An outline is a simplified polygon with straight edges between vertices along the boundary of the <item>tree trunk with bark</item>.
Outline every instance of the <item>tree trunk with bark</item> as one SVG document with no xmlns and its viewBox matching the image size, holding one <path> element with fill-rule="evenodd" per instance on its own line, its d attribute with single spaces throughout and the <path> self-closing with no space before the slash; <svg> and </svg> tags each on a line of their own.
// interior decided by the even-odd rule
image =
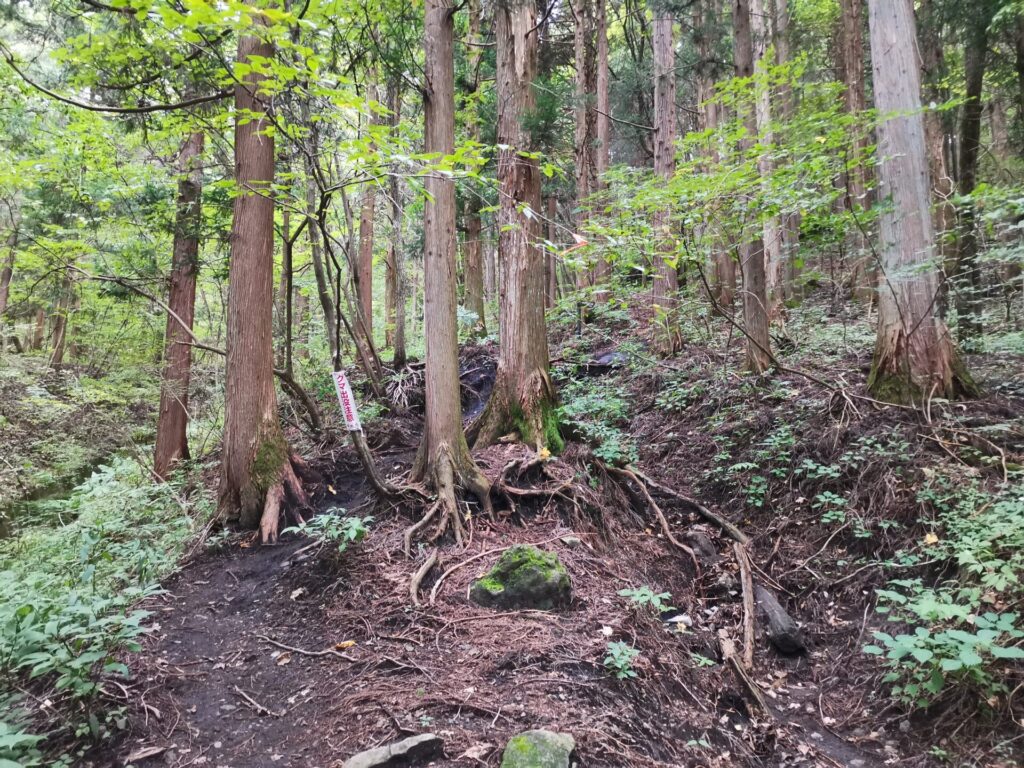
<svg viewBox="0 0 1024 768">
<path fill-rule="evenodd" d="M 33 351 L 37 351 L 41 350 L 46 334 L 46 314 L 43 308 L 37 308 L 35 315 L 35 319 L 33 328 L 26 342 L 26 347 Z"/>
<path fill-rule="evenodd" d="M 891 202 L 880 216 L 881 284 L 879 290 L 879 316 L 875 355 L 867 386 L 876 398 L 893 402 L 919 402 L 932 397 L 953 397 L 976 394 L 977 389 L 958 354 L 947 329 L 936 310 L 939 289 L 938 275 L 931 263 L 935 253 L 930 207 L 930 191 L 920 96 L 920 68 L 917 56 L 916 32 L 911 0 L 869 0 L 869 23 L 874 81 L 875 105 L 882 117 L 878 127 L 880 195 Z"/>
<path fill-rule="evenodd" d="M 654 98 L 655 108 L 654 173 L 667 181 L 671 179 L 675 171 L 676 106 L 675 99 L 676 89 L 675 52 L 673 38 L 674 19 L 668 10 L 656 6 L 653 23 Z M 656 243 L 655 270 L 652 293 L 654 317 L 654 350 L 661 357 L 670 357 L 680 350 L 682 343 L 678 322 L 678 292 L 677 257 L 670 213 L 666 208 L 654 213 L 652 224 Z"/>
<path fill-rule="evenodd" d="M 781 268 L 779 278 L 780 295 L 782 300 L 789 300 L 795 296 L 797 276 L 797 250 L 799 246 L 800 223 L 801 217 L 799 213 L 794 211 L 786 211 L 779 216 L 779 235 Z M 791 59 L 790 16 L 788 0 L 774 0 L 774 12 L 773 41 L 775 49 L 775 63 L 780 66 L 789 63 Z M 785 123 L 792 118 L 795 107 L 792 89 L 788 83 L 784 83 L 778 89 L 775 95 L 776 109 L 780 122 Z"/>
<path fill-rule="evenodd" d="M 560 449 L 562 444 L 555 412 L 556 394 L 550 377 L 545 318 L 544 253 L 536 245 L 540 231 L 540 174 L 537 160 L 529 155 L 535 150 L 526 119 L 535 107 L 533 84 L 537 70 L 538 39 L 535 3 L 530 0 L 500 0 L 496 5 L 498 123 L 497 127 L 499 200 L 498 231 L 501 278 L 499 308 L 500 349 L 495 384 L 487 404 L 471 431 L 476 446 L 486 446 L 510 431 L 517 431 L 523 442 L 538 448 Z"/>
<path fill-rule="evenodd" d="M 271 196 L 274 173 L 274 141 L 260 88 L 264 75 L 251 70 L 235 88 L 235 127 L 234 142 L 236 193 L 234 202 L 228 292 L 225 418 L 218 508 L 226 519 L 236 520 L 244 528 L 260 528 L 264 543 L 276 540 L 283 503 L 288 492 L 294 504 L 305 506 L 307 499 L 292 465 L 290 450 L 280 426 L 273 376 L 274 358 L 272 341 L 274 202 Z M 253 56 L 272 60 L 274 47 L 256 34 L 242 34 L 238 44 L 238 61 L 245 64 Z M 266 24 L 261 14 L 253 8 L 252 24 L 258 28 Z"/>
<path fill-rule="evenodd" d="M 597 74 L 597 57 L 595 27 L 595 0 L 578 0 L 574 5 L 575 103 L 574 168 L 575 172 L 576 212 L 574 225 L 577 232 L 584 233 L 589 217 L 590 196 L 596 190 L 597 116 L 596 106 Z M 586 288 L 595 285 L 597 274 L 596 266 L 579 270 L 578 277 L 579 287 Z"/>
<path fill-rule="evenodd" d="M 771 126 L 773 109 L 771 89 L 767 85 L 767 72 L 770 62 L 767 56 L 772 37 L 771 18 L 765 0 L 749 0 L 754 64 L 754 72 L 759 77 L 755 90 L 755 113 L 757 134 L 764 151 L 759 155 L 758 164 L 761 175 L 766 178 L 771 175 L 773 168 L 770 151 L 774 138 Z M 769 323 L 780 322 L 783 299 L 783 284 L 782 240 L 779 216 L 765 217 L 762 225 L 765 265 L 765 278 Z"/>
<path fill-rule="evenodd" d="M 933 200 L 932 213 L 933 230 L 939 260 L 947 276 L 955 273 L 957 256 L 956 211 L 953 202 L 954 187 L 947 150 L 949 139 L 941 113 L 929 108 L 923 115 L 926 149 Z M 943 83 L 946 75 L 940 16 L 932 0 L 922 0 L 918 5 L 918 45 L 920 53 L 923 98 L 929 103 L 940 104 L 948 100 L 949 95 Z M 943 316 L 946 310 L 948 282 L 942 281 L 940 285 L 939 311 Z"/>
<path fill-rule="evenodd" d="M 768 306 L 765 271 L 765 254 L 763 241 L 759 235 L 754 235 L 738 246 L 739 259 L 742 279 L 744 331 L 747 339 L 746 350 L 746 368 L 755 373 L 761 373 L 767 370 L 771 363 Z M 735 73 L 737 77 L 752 77 L 754 70 L 754 53 L 751 24 L 751 8 L 749 0 L 733 0 L 734 49 Z M 756 115 L 752 110 L 746 118 L 746 131 L 748 137 L 741 142 L 741 147 L 747 151 L 754 146 L 758 132 Z"/>
<path fill-rule="evenodd" d="M 424 330 L 426 350 L 426 410 L 423 436 L 412 472 L 412 480 L 430 482 L 437 494 L 437 502 L 425 519 L 440 509 L 442 517 L 435 535 L 440 536 L 450 525 L 458 542 L 463 542 L 463 523 L 454 492 L 456 483 L 471 490 L 488 510 L 490 485 L 470 455 L 461 416 L 456 309 L 456 240 L 455 233 L 456 203 L 454 182 L 449 175 L 436 171 L 428 174 L 425 183 L 426 198 L 424 212 Z M 451 0 L 426 0 L 424 38 L 426 87 L 424 91 L 424 152 L 448 157 L 454 150 L 454 8 Z"/>
<path fill-rule="evenodd" d="M 5 348 L 7 334 L 5 326 L 10 287 L 13 275 L 15 256 L 19 235 L 17 227 L 13 225 L 6 242 L 7 251 L 0 274 L 0 350 Z"/>
<path fill-rule="evenodd" d="M 405 257 L 403 243 L 403 224 L 404 208 L 402 184 L 400 169 L 396 163 L 389 182 L 391 201 L 392 237 L 388 247 L 388 273 L 386 302 L 390 305 L 385 309 L 390 337 L 387 342 L 393 347 L 393 367 L 398 371 L 406 365 L 406 290 Z M 397 138 L 401 117 L 401 82 L 396 76 L 389 81 L 387 92 L 388 108 L 391 114 L 391 128 L 393 136 Z"/>
<path fill-rule="evenodd" d="M 376 190 L 376 181 L 370 181 L 364 187 L 361 203 L 359 226 L 359 244 L 356 269 L 354 273 L 358 311 L 357 324 L 368 341 L 368 346 L 373 347 L 373 263 L 375 228 Z M 375 147 L 371 144 L 371 152 L 375 151 Z M 375 117 L 371 122 L 375 122 Z"/>
<path fill-rule="evenodd" d="M 982 295 L 981 274 L 978 262 L 979 245 L 975 217 L 975 207 L 970 198 L 976 188 L 978 164 L 981 147 L 981 127 L 984 105 L 982 100 L 988 50 L 988 29 L 996 9 L 996 3 L 990 0 L 979 4 L 969 22 L 964 48 L 965 102 L 961 111 L 958 191 L 962 199 L 959 209 L 959 243 L 957 259 L 956 298 L 959 339 L 961 343 L 982 333 L 981 313 Z"/>
<path fill-rule="evenodd" d="M 607 0 L 595 0 L 596 20 L 596 113 L 595 190 L 600 191 L 607 189 L 607 181 L 605 177 L 610 161 L 610 150 L 611 128 L 609 93 L 609 56 L 607 10 Z M 594 266 L 594 285 L 601 285 L 608 282 L 611 276 L 611 264 L 602 256 L 598 256 Z M 606 301 L 607 291 L 599 290 L 595 294 L 595 301 Z M 555 278 L 557 288 L 557 274 Z"/>
<path fill-rule="evenodd" d="M 555 253 L 548 252 L 545 259 L 546 308 L 552 308 L 558 299 L 558 263 Z M 557 198 L 553 195 L 548 195 L 547 202 L 546 222 L 547 226 L 547 240 L 553 246 L 559 242 L 557 222 Z"/>
<path fill-rule="evenodd" d="M 464 257 L 465 307 L 477 315 L 478 319 L 474 329 L 474 334 L 481 337 L 486 335 L 484 284 L 484 270 L 481 235 L 482 229 L 481 212 L 482 204 L 479 190 L 472 183 L 467 190 L 464 213 L 465 227 Z M 471 0 L 469 7 L 469 47 L 467 53 L 471 94 L 476 94 L 480 85 L 480 71 L 483 49 L 481 0 Z M 466 128 L 470 141 L 480 142 L 480 125 L 475 102 L 469 109 Z"/>
<path fill-rule="evenodd" d="M 694 8 L 694 31 L 697 54 L 697 86 L 698 120 L 697 127 L 699 131 L 713 131 L 719 127 L 721 105 L 714 101 L 715 93 L 716 67 L 715 36 L 722 14 L 721 0 L 701 0 Z M 717 305 L 728 311 L 735 301 L 736 279 L 736 264 L 730 250 L 714 230 L 714 226 L 709 224 L 704 233 L 709 240 L 707 244 L 710 252 L 712 296 Z M 717 164 L 720 156 L 712 141 L 704 151 L 711 163 Z"/>
<path fill-rule="evenodd" d="M 163 368 L 159 410 L 154 453 L 154 474 L 165 480 L 176 463 L 189 458 L 187 431 L 192 342 L 188 331 L 193 327 L 199 248 L 202 224 L 202 157 L 205 135 L 201 132 L 193 132 L 183 142 L 178 159 L 179 174 L 168 301 L 169 312 L 166 321 Z"/>
<path fill-rule="evenodd" d="M 67 340 L 74 295 L 74 283 L 70 267 L 65 269 L 60 288 L 60 293 L 55 310 L 52 331 L 52 349 L 48 367 L 58 369 L 62 367 L 67 347 Z"/>
<path fill-rule="evenodd" d="M 864 26 L 863 9 L 864 0 L 840 0 L 840 38 L 839 43 L 840 69 L 845 87 L 843 104 L 850 115 L 863 115 L 866 108 L 863 33 Z M 868 171 L 865 159 L 867 148 L 867 137 L 855 124 L 851 145 L 854 164 L 846 173 L 846 206 L 852 215 L 862 218 L 868 207 L 867 191 Z M 853 261 L 851 273 L 851 293 L 861 301 L 872 302 L 875 293 L 876 269 L 860 227 L 854 227 L 851 245 L 853 252 Z"/>
<path fill-rule="evenodd" d="M 300 106 L 301 120 L 309 132 L 309 151 L 303 153 L 303 160 L 306 184 L 305 190 L 306 213 L 308 220 L 307 229 L 310 246 L 310 252 L 316 285 L 318 302 L 320 306 L 332 361 L 336 363 L 340 360 L 340 343 L 333 288 L 325 261 L 319 221 L 320 191 L 322 186 L 320 172 L 315 160 L 319 155 L 319 128 L 313 120 L 308 99 L 303 99 Z"/>
</svg>

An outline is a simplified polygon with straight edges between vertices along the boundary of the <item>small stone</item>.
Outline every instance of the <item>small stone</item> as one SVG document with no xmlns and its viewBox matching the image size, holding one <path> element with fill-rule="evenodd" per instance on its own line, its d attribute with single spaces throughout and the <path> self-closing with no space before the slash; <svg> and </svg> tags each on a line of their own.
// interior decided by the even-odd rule
<svg viewBox="0 0 1024 768">
<path fill-rule="evenodd" d="M 436 756 L 440 751 L 443 741 L 436 734 L 428 733 L 407 738 L 397 742 L 361 752 L 351 757 L 343 764 L 343 768 L 399 768 L 403 766 L 419 765 Z"/>
<path fill-rule="evenodd" d="M 506 746 L 500 768 L 569 768 L 571 756 L 575 748 L 575 741 L 571 735 L 544 730 L 531 730 L 513 737 Z"/>
<path fill-rule="evenodd" d="M 528 545 L 516 545 L 504 552 L 492 570 L 484 577 L 473 583 L 470 594 L 472 600 L 481 606 L 505 609 L 529 609 L 550 610 L 568 605 L 571 600 L 571 585 L 568 573 L 556 554 L 543 551 Z"/>
</svg>

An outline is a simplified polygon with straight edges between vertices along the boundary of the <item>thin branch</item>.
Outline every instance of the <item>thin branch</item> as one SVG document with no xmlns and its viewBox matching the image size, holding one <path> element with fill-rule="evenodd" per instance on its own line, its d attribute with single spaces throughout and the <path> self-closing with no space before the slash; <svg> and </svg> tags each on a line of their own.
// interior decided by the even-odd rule
<svg viewBox="0 0 1024 768">
<path fill-rule="evenodd" d="M 142 114 L 185 109 L 203 104 L 221 100 L 228 97 L 233 93 L 229 90 L 221 91 L 211 95 L 201 96 L 170 104 L 163 103 L 143 105 L 132 107 L 118 107 L 107 105 L 99 105 L 83 102 L 63 96 L 32 80 L 17 64 L 12 54 L 6 46 L 0 43 L 0 50 L 7 65 L 29 86 L 52 99 L 71 106 L 89 111 L 113 114 Z"/>
</svg>

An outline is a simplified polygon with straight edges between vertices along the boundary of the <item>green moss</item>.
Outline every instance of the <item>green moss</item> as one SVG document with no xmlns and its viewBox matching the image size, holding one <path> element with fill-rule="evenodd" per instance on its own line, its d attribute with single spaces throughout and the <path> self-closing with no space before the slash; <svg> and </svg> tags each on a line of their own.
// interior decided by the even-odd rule
<svg viewBox="0 0 1024 768">
<path fill-rule="evenodd" d="M 280 432 L 274 429 L 269 436 L 262 442 L 253 459 L 251 474 L 252 485 L 263 495 L 280 479 L 282 467 L 287 459 L 288 446 Z"/>
<path fill-rule="evenodd" d="M 555 553 L 548 553 L 528 545 L 517 545 L 506 550 L 491 571 L 472 585 L 471 595 L 475 601 L 483 605 L 507 608 L 518 607 L 528 607 L 548 609 L 567 604 L 571 597 L 571 586 L 568 574 Z"/>
<path fill-rule="evenodd" d="M 522 733 L 510 739 L 504 751 L 501 766 L 505 768 L 566 768 L 570 763 L 570 757 L 575 748 L 575 741 L 570 735 L 541 730 Z"/>
<path fill-rule="evenodd" d="M 564 450 L 565 443 L 560 433 L 560 427 L 556 406 L 546 401 L 540 405 L 540 433 L 538 435 L 518 403 L 512 406 L 510 412 L 511 427 L 520 435 L 522 442 L 532 445 L 539 443 L 553 454 L 557 454 Z"/>
</svg>

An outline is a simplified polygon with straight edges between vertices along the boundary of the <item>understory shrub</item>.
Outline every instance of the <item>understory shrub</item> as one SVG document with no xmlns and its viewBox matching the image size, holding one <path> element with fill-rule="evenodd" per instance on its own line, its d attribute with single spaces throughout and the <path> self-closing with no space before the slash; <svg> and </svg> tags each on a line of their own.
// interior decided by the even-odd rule
<svg viewBox="0 0 1024 768">
<path fill-rule="evenodd" d="M 864 652 L 882 657 L 889 671 L 883 680 L 893 685 L 893 694 L 910 707 L 929 707 L 942 696 L 974 694 L 993 709 L 1011 692 L 1007 682 L 1019 674 L 1019 666 L 1024 657 L 1024 633 L 1016 607 L 1024 596 L 1024 485 L 1012 482 L 994 492 L 985 491 L 976 480 L 970 483 L 934 474 L 919 496 L 919 501 L 935 511 L 934 530 L 926 535 L 923 545 L 926 555 L 933 561 L 956 563 L 956 577 L 932 585 L 919 578 L 891 580 L 887 589 L 878 590 L 878 610 L 903 631 L 874 633 L 876 643 L 865 646 Z"/>
<path fill-rule="evenodd" d="M 144 467 L 133 461 L 119 458 L 100 468 L 64 500 L 49 503 L 56 513 L 52 524 L 25 527 L 15 538 L 0 542 L 0 702 L 5 703 L 0 716 L 0 759 L 23 765 L 36 765 L 38 742 L 70 729 L 80 739 L 100 739 L 117 727 L 121 718 L 103 711 L 97 700 L 104 676 L 127 676 L 130 672 L 122 660 L 124 652 L 137 650 L 147 612 L 134 608 L 140 600 L 157 592 L 157 581 L 175 566 L 181 547 L 195 529 L 191 509 L 208 512 L 208 501 L 200 498 L 198 506 L 190 506 L 183 496 L 184 480 L 180 477 L 162 485 L 153 483 Z M 43 686 L 58 706 L 46 711 L 31 711 L 17 697 L 18 686 Z M 59 716 L 65 721 L 59 724 L 46 721 Z"/>
</svg>

